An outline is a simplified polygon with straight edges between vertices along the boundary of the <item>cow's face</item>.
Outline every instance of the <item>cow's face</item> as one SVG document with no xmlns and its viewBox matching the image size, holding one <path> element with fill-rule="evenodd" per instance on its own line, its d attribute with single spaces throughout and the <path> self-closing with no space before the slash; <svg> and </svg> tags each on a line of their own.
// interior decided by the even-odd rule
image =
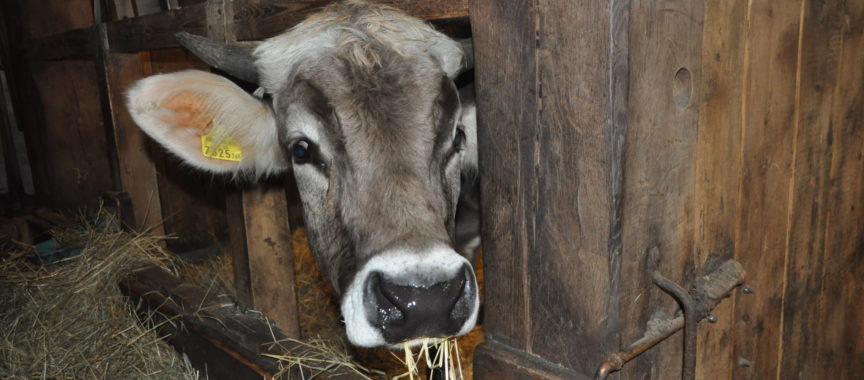
<svg viewBox="0 0 864 380">
<path fill-rule="evenodd" d="M 403 341 L 419 342 L 418 338 L 465 334 L 475 325 L 478 308 L 478 291 L 470 262 L 454 250 L 455 217 L 463 171 L 476 169 L 473 122 L 460 123 L 463 110 L 452 78 L 458 70 L 462 56 L 457 44 L 417 21 L 385 9 L 352 6 L 332 8 L 327 13 L 259 46 L 256 52 L 262 87 L 269 96 L 269 104 L 246 94 L 226 79 L 207 73 L 191 71 L 151 77 L 139 82 L 130 92 L 130 110 L 134 119 L 148 134 L 194 166 L 216 172 L 263 174 L 279 172 L 292 165 L 302 200 L 312 249 L 320 266 L 340 296 L 349 340 L 359 346 L 393 345 Z M 242 148 L 244 157 L 240 163 L 205 157 L 201 152 L 201 135 L 212 134 L 217 142 L 228 141 Z"/>
</svg>

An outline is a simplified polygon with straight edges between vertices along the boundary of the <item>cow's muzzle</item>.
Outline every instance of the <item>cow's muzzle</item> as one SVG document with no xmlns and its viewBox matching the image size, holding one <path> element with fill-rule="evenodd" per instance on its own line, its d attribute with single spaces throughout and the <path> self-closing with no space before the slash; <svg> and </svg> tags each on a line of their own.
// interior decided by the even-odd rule
<svg viewBox="0 0 864 380">
<path fill-rule="evenodd" d="M 342 307 L 348 338 L 355 345 L 367 347 L 388 345 L 392 347 L 407 341 L 409 345 L 419 344 L 423 338 L 439 338 L 462 335 L 470 331 L 475 326 L 479 305 L 477 284 L 473 270 L 469 262 L 450 248 L 441 247 L 422 252 L 403 250 L 389 251 L 376 256 L 360 270 L 343 296 Z"/>
<path fill-rule="evenodd" d="M 420 337 L 439 337 L 457 335 L 471 314 L 474 300 L 476 296 L 476 285 L 473 272 L 467 265 L 452 278 L 427 286 L 415 285 L 408 281 L 391 278 L 380 272 L 371 273 L 365 283 L 364 298 L 367 317 L 372 325 L 380 331 L 386 343 L 393 344 Z"/>
</svg>

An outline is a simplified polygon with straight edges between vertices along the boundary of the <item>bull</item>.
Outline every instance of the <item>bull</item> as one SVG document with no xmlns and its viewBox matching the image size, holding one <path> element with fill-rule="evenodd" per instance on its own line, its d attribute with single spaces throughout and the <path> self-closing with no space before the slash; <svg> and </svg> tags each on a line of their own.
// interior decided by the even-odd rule
<svg viewBox="0 0 864 380">
<path fill-rule="evenodd" d="M 200 71 L 186 71 L 152 76 L 139 81 L 128 91 L 128 108 L 134 120 L 145 133 L 195 169 L 255 179 L 292 170 L 299 190 L 313 256 L 339 297 L 349 342 L 361 347 L 416 345 L 424 338 L 467 334 L 476 323 L 480 299 L 472 264 L 473 251 L 479 243 L 476 125 L 473 103 L 457 90 L 453 80 L 470 65 L 470 51 L 425 23 L 389 7 L 350 1 L 329 6 L 282 34 L 265 40 L 252 49 L 235 46 L 218 46 L 211 41 L 186 35 L 183 43 L 210 64 L 260 88 L 251 95 L 223 76 Z M 215 146 L 230 152 L 227 158 L 206 153 Z"/>
</svg>

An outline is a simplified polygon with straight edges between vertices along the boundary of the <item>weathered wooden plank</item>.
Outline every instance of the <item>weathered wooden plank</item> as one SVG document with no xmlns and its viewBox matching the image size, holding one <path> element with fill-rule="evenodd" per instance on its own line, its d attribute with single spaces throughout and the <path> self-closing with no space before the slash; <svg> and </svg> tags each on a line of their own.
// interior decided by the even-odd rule
<svg viewBox="0 0 864 380">
<path fill-rule="evenodd" d="M 534 169 L 534 144 L 538 120 L 536 116 L 538 87 L 536 77 L 535 36 L 534 27 L 537 16 L 530 0 L 503 2 L 487 0 L 471 2 L 471 11 L 475 19 L 472 25 L 475 50 L 475 85 L 478 108 L 478 139 L 482 145 L 480 149 L 480 165 L 484 168 L 481 182 L 484 253 L 488 259 L 484 261 L 485 280 L 489 285 L 485 291 L 485 332 L 487 340 L 493 340 L 518 349 L 528 350 L 529 303 L 526 284 L 528 280 L 527 258 L 532 248 L 529 238 L 533 233 L 533 222 L 528 220 L 536 195 L 536 184 L 532 177 Z M 478 376 L 484 376 L 485 368 L 481 365 L 474 370 Z"/>
<path fill-rule="evenodd" d="M 66 60 L 46 64 L 42 70 L 35 75 L 37 90 L 40 95 L 44 122 L 35 126 L 26 133 L 36 133 L 37 139 L 30 140 L 36 144 L 28 144 L 32 156 L 39 156 L 46 182 L 42 199 L 49 205 L 57 209 L 76 212 L 86 208 L 94 209 L 98 204 L 97 194 L 114 190 L 105 132 L 102 125 L 96 69 L 92 60 Z"/>
<path fill-rule="evenodd" d="M 129 114 L 126 105 L 125 93 L 134 82 L 144 76 L 139 54 L 110 53 L 108 48 L 107 31 L 104 23 L 100 28 L 102 54 L 100 75 L 104 76 L 102 82 L 103 103 L 106 125 L 111 131 L 113 148 L 115 152 L 120 185 L 128 193 L 132 203 L 135 217 L 135 227 L 140 231 L 147 231 L 157 235 L 164 235 L 165 231 L 162 222 L 161 198 L 159 193 L 156 170 L 152 157 L 152 143 L 134 122 Z"/>
<path fill-rule="evenodd" d="M 252 40 L 265 38 L 279 34 L 321 8 L 333 2 L 332 0 L 236 0 L 234 4 L 234 22 L 237 40 Z M 468 0 L 418 0 L 412 1 L 390 0 L 375 0 L 370 2 L 390 5 L 400 9 L 413 16 L 426 20 L 463 17 L 468 15 Z"/>
<path fill-rule="evenodd" d="M 832 160 L 827 197 L 828 207 L 826 224 L 825 247 L 826 255 L 830 255 L 823 274 L 824 286 L 821 290 L 819 308 L 822 312 L 820 329 L 815 329 L 810 333 L 817 334 L 815 353 L 809 357 L 818 363 L 809 366 L 811 377 L 822 376 L 829 378 L 854 378 L 864 373 L 864 305 L 861 301 L 864 293 L 864 63 L 864 2 L 860 1 L 844 2 L 844 8 L 837 22 L 843 26 L 839 44 L 840 58 L 838 62 L 836 95 L 833 101 L 831 138 L 827 141 L 833 146 Z"/>
<path fill-rule="evenodd" d="M 769 379 L 776 376 L 778 366 L 777 353 L 782 333 L 781 329 L 783 288 L 782 280 L 785 267 L 785 247 L 788 230 L 789 190 L 791 185 L 798 56 L 800 2 L 753 2 L 746 20 L 740 20 L 748 24 L 743 43 L 747 60 L 741 67 L 744 76 L 741 91 L 742 113 L 739 191 L 739 219 L 736 223 L 736 259 L 753 273 L 748 279 L 748 285 L 757 290 L 754 294 L 738 296 L 735 304 L 733 354 L 732 359 L 736 361 L 731 379 Z M 737 366 L 739 358 L 751 362 L 750 366 Z"/>
<path fill-rule="evenodd" d="M 37 39 L 31 41 L 31 54 L 30 59 L 35 62 L 58 60 L 72 58 L 96 58 L 99 52 L 99 34 L 96 26 L 92 26 L 84 29 L 76 29 Z"/>
<path fill-rule="evenodd" d="M 299 345 L 291 341 L 285 341 L 286 335 L 258 313 L 243 313 L 231 303 L 226 303 L 206 290 L 181 280 L 157 268 L 146 268 L 121 281 L 121 290 L 148 309 L 141 311 L 157 318 L 169 318 L 175 322 L 160 324 L 159 332 L 167 335 L 167 341 L 191 357 L 190 361 L 211 379 L 250 379 L 271 378 L 281 370 L 282 366 L 274 359 L 266 357 L 261 354 L 287 355 L 298 354 Z M 290 378 L 311 378 L 352 380 L 365 378 L 345 368 L 337 367 L 320 375 L 295 365 L 286 375 Z M 307 360 L 328 359 L 310 355 Z M 273 345 L 274 341 L 279 341 L 280 345 Z"/>
<path fill-rule="evenodd" d="M 613 206 L 611 183 L 620 179 L 612 176 L 613 167 L 620 167 L 622 158 L 611 144 L 616 131 L 609 118 L 611 109 L 610 25 L 611 1 L 589 2 L 575 8 L 569 0 L 539 2 L 537 6 L 538 25 L 536 35 L 538 83 L 537 104 L 538 121 L 526 159 L 530 165 L 528 180 L 536 184 L 535 200 L 528 204 L 526 215 L 534 227 L 529 236 L 528 277 L 530 307 L 529 332 L 529 351 L 550 361 L 586 374 L 592 373 L 605 356 L 604 351 L 617 348 L 606 345 L 606 315 L 609 299 L 618 295 L 610 294 L 610 246 Z"/>
<path fill-rule="evenodd" d="M 734 255 L 739 208 L 738 201 L 742 145 L 741 136 L 743 115 L 742 100 L 744 77 L 741 68 L 746 59 L 746 50 L 744 43 L 746 37 L 748 8 L 748 2 L 705 2 L 702 56 L 702 79 L 699 85 L 700 103 L 695 182 L 695 220 L 694 237 L 695 249 L 690 267 L 697 269 L 712 252 L 731 259 Z M 732 349 L 734 314 L 734 302 L 723 302 L 713 311 L 719 322 L 712 324 L 700 324 L 698 333 L 697 378 L 709 378 L 730 379 L 733 362 Z M 751 274 L 758 270 L 746 268 Z"/>
<path fill-rule="evenodd" d="M 112 52 L 133 52 L 148 50 L 172 48 L 180 46 L 174 37 L 175 32 L 184 31 L 199 35 L 206 35 L 206 4 L 199 4 L 175 10 L 166 11 L 150 15 L 125 19 L 108 23 L 109 46 Z"/>
<path fill-rule="evenodd" d="M 22 10 L 20 16 L 26 28 L 28 38 L 40 38 L 75 29 L 85 28 L 94 24 L 93 0 L 34 0 L 30 1 L 19 2 Z"/>
<path fill-rule="evenodd" d="M 235 276 L 235 285 L 242 300 L 246 305 L 266 313 L 290 337 L 299 337 L 299 322 L 297 318 L 297 299 L 292 261 L 288 212 L 284 184 L 260 184 L 249 187 L 228 197 L 228 207 L 230 240 Z"/>
<path fill-rule="evenodd" d="M 796 378 L 835 378 L 832 374 L 840 370 L 823 368 L 821 364 L 830 361 L 813 348 L 822 346 L 825 311 L 820 305 L 821 291 L 827 285 L 826 272 L 833 265 L 834 253 L 827 250 L 826 234 L 831 230 L 826 224 L 831 205 L 829 194 L 832 160 L 832 146 L 835 142 L 835 129 L 839 127 L 832 124 L 839 89 L 838 76 L 842 54 L 844 19 L 844 1 L 805 2 L 802 7 L 802 29 L 800 37 L 799 80 L 797 107 L 795 118 L 795 141 L 793 163 L 794 176 L 789 213 L 789 232 L 786 255 L 785 293 L 783 299 L 781 354 L 782 362 L 777 379 Z"/>
<path fill-rule="evenodd" d="M 651 271 L 657 269 L 667 277 L 683 284 L 693 280 L 684 275 L 693 267 L 693 240 L 695 164 L 700 93 L 703 1 L 674 1 L 664 2 L 633 0 L 630 7 L 630 71 L 629 124 L 627 135 L 623 215 L 623 250 L 619 304 L 621 308 L 621 347 L 626 346 L 642 336 L 653 313 L 660 309 L 671 312 L 678 308 L 676 301 L 651 283 Z M 624 366 L 622 377 L 626 379 L 644 379 L 648 373 L 654 378 L 679 378 L 682 366 L 682 334 L 677 334 Z M 660 253 L 659 264 L 648 261 L 648 252 L 656 247 Z"/>
<path fill-rule="evenodd" d="M 584 375 L 547 361 L 539 357 L 525 355 L 523 351 L 516 350 L 493 341 L 479 346 L 474 353 L 474 371 L 476 379 L 519 379 L 570 380 L 587 380 L 591 378 Z"/>
</svg>

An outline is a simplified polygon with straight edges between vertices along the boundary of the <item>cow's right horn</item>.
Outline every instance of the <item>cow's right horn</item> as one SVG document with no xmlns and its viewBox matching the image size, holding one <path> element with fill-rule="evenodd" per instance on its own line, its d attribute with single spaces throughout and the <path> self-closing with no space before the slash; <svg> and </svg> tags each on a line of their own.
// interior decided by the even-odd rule
<svg viewBox="0 0 864 380">
<path fill-rule="evenodd" d="M 194 35 L 187 32 L 179 32 L 174 35 L 182 45 L 206 63 L 213 67 L 223 71 L 243 81 L 254 84 L 258 84 L 258 74 L 253 57 L 254 44 L 244 45 L 228 45 L 215 42 L 205 37 Z"/>
</svg>

